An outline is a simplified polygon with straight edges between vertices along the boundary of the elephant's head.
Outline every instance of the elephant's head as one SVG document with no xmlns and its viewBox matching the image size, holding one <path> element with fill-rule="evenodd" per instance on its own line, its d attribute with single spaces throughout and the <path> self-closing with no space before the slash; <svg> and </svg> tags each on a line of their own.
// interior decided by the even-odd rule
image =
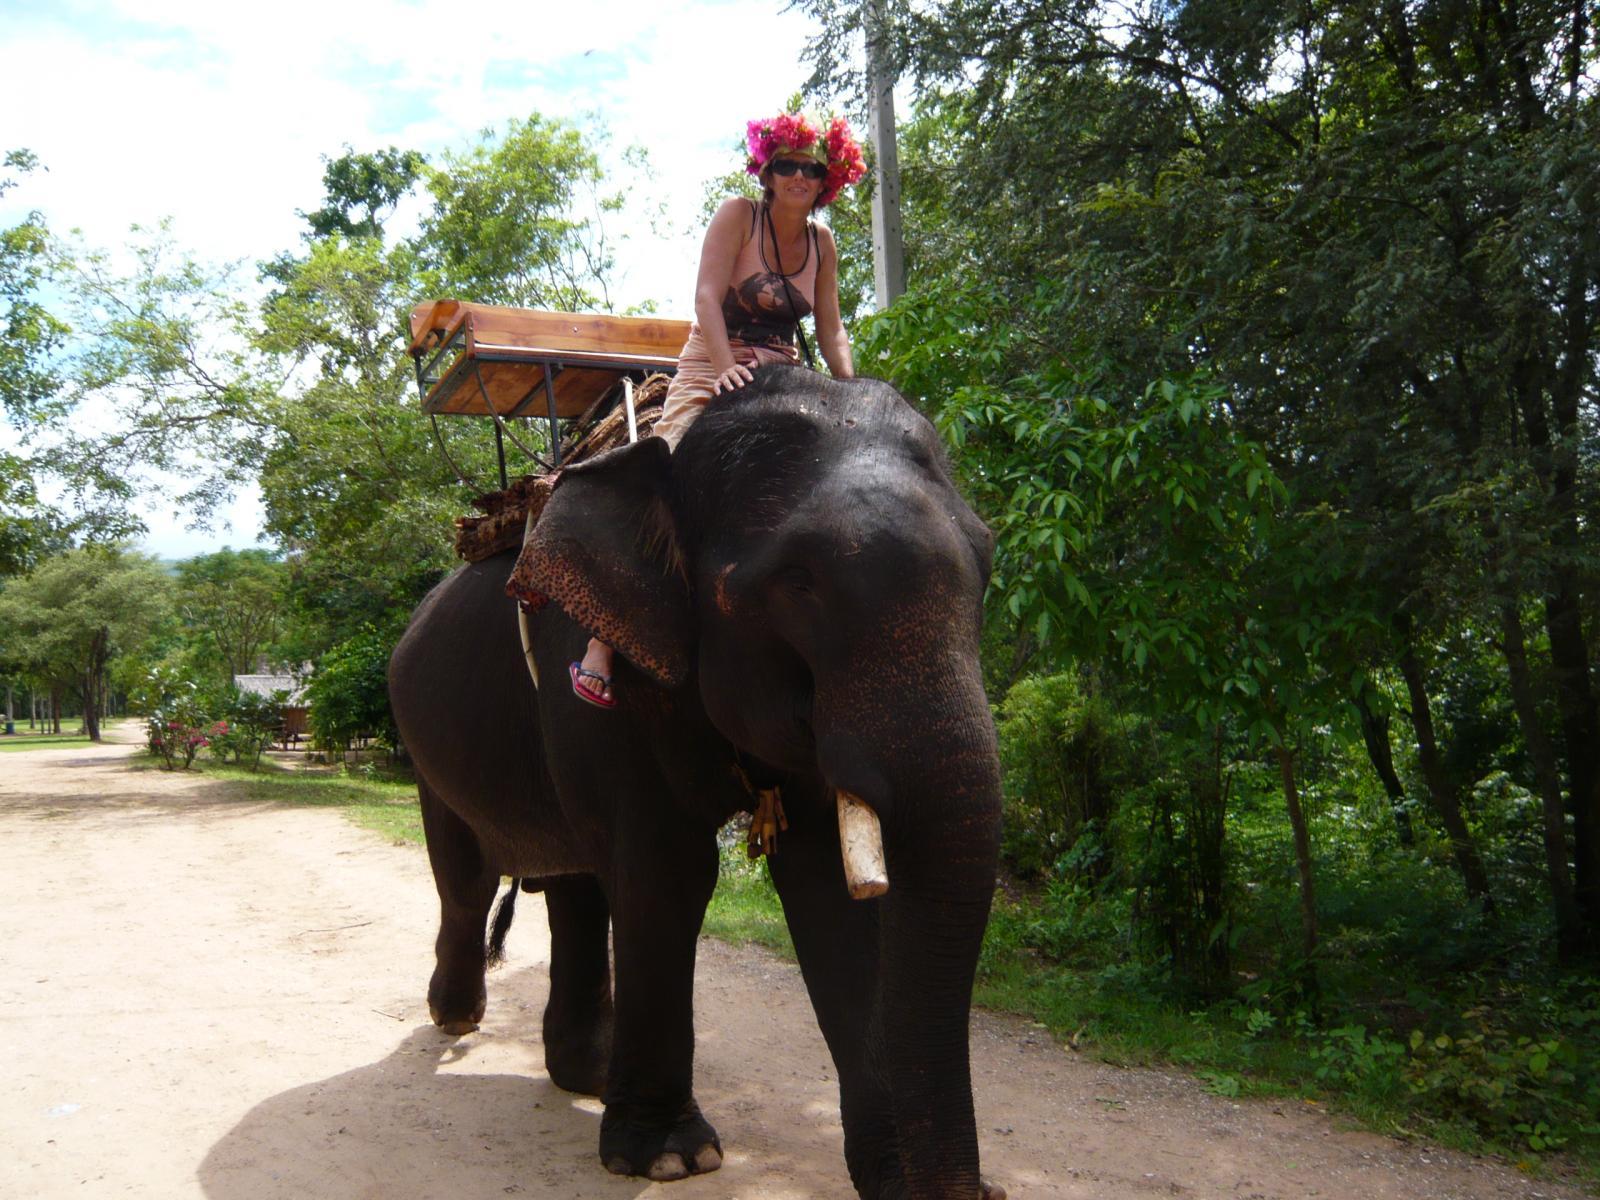
<svg viewBox="0 0 1600 1200">
<path fill-rule="evenodd" d="M 982 595 L 990 568 L 993 537 L 956 491 L 932 426 L 884 382 L 833 381 L 799 368 L 764 369 L 747 388 L 712 403 L 673 453 L 652 438 L 569 470 L 541 519 L 530 547 L 534 580 L 565 609 L 664 686 L 694 681 L 712 723 L 736 746 L 776 768 L 814 775 L 866 805 L 881 821 L 889 884 L 881 904 L 879 1014 L 902 1168 L 912 1196 L 978 1195 L 977 1154 L 967 1059 L 967 1025 L 973 975 L 995 881 L 1001 808 L 996 744 L 978 663 Z"/>
</svg>

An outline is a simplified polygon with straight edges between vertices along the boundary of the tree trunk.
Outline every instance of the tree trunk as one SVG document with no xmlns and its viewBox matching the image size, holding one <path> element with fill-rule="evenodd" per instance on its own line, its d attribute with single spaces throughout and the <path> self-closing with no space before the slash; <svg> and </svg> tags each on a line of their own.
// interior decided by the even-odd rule
<svg viewBox="0 0 1600 1200">
<path fill-rule="evenodd" d="M 1486 913 L 1493 911 L 1495 906 L 1484 868 L 1464 819 L 1456 790 L 1449 780 L 1438 752 L 1423 671 L 1409 636 L 1403 636 L 1399 665 L 1407 686 L 1411 704 L 1412 720 L 1418 740 L 1419 758 L 1431 807 L 1445 829 L 1469 897 L 1481 903 Z"/>
<path fill-rule="evenodd" d="M 84 688 L 83 722 L 89 738 L 93 743 L 101 741 L 99 716 L 100 700 L 98 692 L 98 672 L 92 668 L 86 674 Z"/>
<path fill-rule="evenodd" d="M 1226 834 L 1227 788 L 1223 771 L 1223 747 L 1220 727 L 1213 727 L 1212 752 L 1201 771 L 1196 772 L 1189 785 L 1189 816 L 1191 848 L 1193 903 L 1201 921 L 1203 955 L 1201 983 L 1207 996 L 1218 997 L 1225 995 L 1232 981 L 1229 921 L 1226 904 Z"/>
<path fill-rule="evenodd" d="M 101 741 L 100 724 L 101 694 L 102 675 L 109 648 L 110 632 L 108 626 L 101 626 L 96 632 L 91 642 L 84 687 L 84 723 L 91 742 Z"/>
<path fill-rule="evenodd" d="M 1369 759 L 1387 794 L 1400 846 L 1409 848 L 1414 845 L 1415 835 L 1406 801 L 1405 790 L 1394 766 L 1389 733 L 1391 720 L 1388 714 L 1380 715 L 1374 712 L 1364 696 L 1357 696 L 1353 702 L 1359 716 L 1364 740 Z"/>
<path fill-rule="evenodd" d="M 1318 945 L 1318 930 L 1314 879 L 1308 827 L 1299 798 L 1292 752 L 1281 742 L 1276 749 L 1287 808 L 1292 828 L 1301 904 L 1302 944 L 1305 977 L 1308 993 L 1316 994 L 1315 956 Z"/>
<path fill-rule="evenodd" d="M 1539 690 L 1527 662 L 1524 633 L 1519 613 L 1515 605 L 1508 602 L 1501 607 L 1502 648 L 1508 667 L 1510 690 L 1537 781 L 1542 802 L 1544 843 L 1558 940 L 1558 956 L 1567 963 L 1584 950 L 1584 929 L 1576 903 L 1568 864 L 1569 854 L 1560 773 L 1553 742 L 1539 720 Z M 1592 952 L 1598 948 L 1590 945 L 1587 949 Z"/>
<path fill-rule="evenodd" d="M 1582 390 L 1581 364 L 1588 358 L 1581 353 L 1576 363 L 1569 362 L 1550 390 L 1555 426 L 1553 431 L 1539 374 L 1531 368 L 1518 383 L 1520 406 L 1536 472 L 1549 492 L 1548 544 L 1556 559 L 1553 585 L 1545 599 L 1545 618 L 1570 781 L 1575 850 L 1575 900 L 1591 941 L 1600 927 L 1600 711 L 1596 707 L 1591 681 L 1586 637 L 1583 630 L 1579 573 L 1573 562 L 1584 545 L 1577 517 L 1577 466 L 1574 448 L 1579 443 L 1578 400 Z M 1567 351 L 1588 350 L 1587 331 L 1576 330 Z"/>
<path fill-rule="evenodd" d="M 58 736 L 61 732 L 61 713 L 62 687 L 57 684 L 52 686 L 50 697 L 50 731 Z"/>
</svg>

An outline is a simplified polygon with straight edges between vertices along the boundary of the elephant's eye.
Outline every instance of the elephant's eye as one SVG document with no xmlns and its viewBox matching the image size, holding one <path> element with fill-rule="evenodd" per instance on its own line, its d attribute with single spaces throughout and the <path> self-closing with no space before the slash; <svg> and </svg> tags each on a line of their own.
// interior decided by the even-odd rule
<svg viewBox="0 0 1600 1200">
<path fill-rule="evenodd" d="M 814 581 L 810 571 L 801 566 L 793 565 L 780 568 L 773 577 L 773 583 L 781 592 L 796 598 L 807 598 L 814 595 Z"/>
</svg>

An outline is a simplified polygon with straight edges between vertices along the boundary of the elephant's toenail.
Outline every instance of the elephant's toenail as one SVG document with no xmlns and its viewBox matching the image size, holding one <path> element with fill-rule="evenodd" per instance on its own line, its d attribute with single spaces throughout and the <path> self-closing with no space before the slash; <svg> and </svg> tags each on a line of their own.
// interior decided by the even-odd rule
<svg viewBox="0 0 1600 1200">
<path fill-rule="evenodd" d="M 981 1200 L 1007 1200 L 1007 1191 L 1001 1184 L 985 1178 L 980 1178 L 981 1192 Z"/>
<path fill-rule="evenodd" d="M 479 1027 L 478 1022 L 467 1020 L 457 1020 L 440 1023 L 440 1030 L 450 1036 L 463 1036 L 476 1031 Z"/>
<path fill-rule="evenodd" d="M 657 1157 L 652 1163 L 647 1174 L 649 1179 L 660 1182 L 679 1180 L 690 1174 L 682 1156 L 675 1152 L 667 1152 Z"/>
<path fill-rule="evenodd" d="M 694 1169 L 696 1173 L 708 1173 L 719 1169 L 722 1164 L 722 1154 L 715 1145 L 707 1144 L 697 1151 L 694 1161 Z"/>
<path fill-rule="evenodd" d="M 609 1173 L 626 1176 L 633 1174 L 631 1165 L 625 1158 L 618 1156 L 605 1161 L 605 1166 Z"/>
</svg>

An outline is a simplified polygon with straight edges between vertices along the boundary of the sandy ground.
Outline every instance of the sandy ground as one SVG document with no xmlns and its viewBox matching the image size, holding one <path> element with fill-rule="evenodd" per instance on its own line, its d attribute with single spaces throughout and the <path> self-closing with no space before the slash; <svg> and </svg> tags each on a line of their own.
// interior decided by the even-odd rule
<svg viewBox="0 0 1600 1200">
<path fill-rule="evenodd" d="M 537 897 L 523 897 L 506 967 L 491 976 L 489 1012 L 481 1032 L 452 1041 L 429 1024 L 424 1001 L 436 915 L 425 853 L 356 829 L 332 811 L 228 802 L 202 777 L 127 769 L 127 745 L 0 754 L 0 1047 L 7 1085 L 0 1097 L 0 1197 L 374 1198 L 767 1198 L 847 1197 L 834 1079 L 796 970 L 762 952 L 702 941 L 697 987 L 698 1096 L 728 1151 L 720 1173 L 666 1186 L 608 1176 L 596 1160 L 598 1104 L 556 1090 L 543 1073 L 538 1023 L 546 989 L 547 933 Z M 978 1014 L 973 1029 L 975 1084 L 985 1169 L 1019 1198 L 1400 1198 L 1578 1197 L 1582 1192 L 1522 1176 L 1508 1166 L 1344 1129 L 1308 1106 L 1227 1101 L 1181 1075 L 1109 1068 L 1075 1056 L 1026 1023 Z"/>
</svg>

